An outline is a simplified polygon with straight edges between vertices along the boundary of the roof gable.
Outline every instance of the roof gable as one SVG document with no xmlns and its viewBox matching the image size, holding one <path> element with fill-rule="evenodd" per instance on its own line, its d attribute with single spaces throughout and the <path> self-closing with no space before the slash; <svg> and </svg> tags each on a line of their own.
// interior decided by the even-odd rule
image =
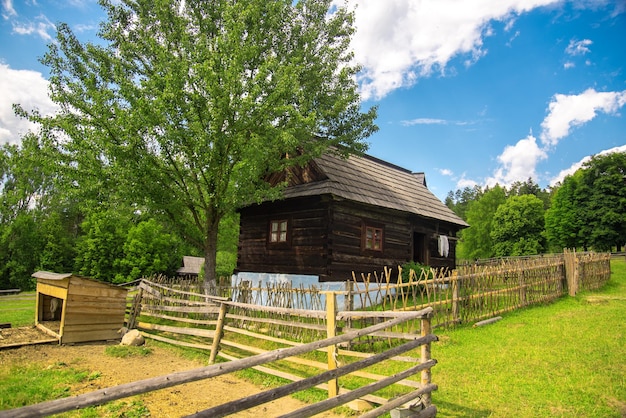
<svg viewBox="0 0 626 418">
<path fill-rule="evenodd" d="M 305 182 L 293 182 L 284 191 L 284 198 L 329 194 L 353 201 L 411 213 L 419 216 L 443 221 L 463 227 L 470 226 L 427 189 L 424 173 L 415 173 L 371 156 L 365 155 L 360 156 L 354 155 L 347 158 L 343 158 L 331 152 L 323 155 L 313 160 L 318 179 L 326 177 L 321 180 Z M 320 171 L 324 176 L 318 175 Z"/>
</svg>

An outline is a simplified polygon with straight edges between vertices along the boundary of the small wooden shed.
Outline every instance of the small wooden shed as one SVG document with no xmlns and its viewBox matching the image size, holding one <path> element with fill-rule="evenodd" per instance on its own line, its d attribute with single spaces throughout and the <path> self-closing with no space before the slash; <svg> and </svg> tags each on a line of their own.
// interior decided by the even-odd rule
<svg viewBox="0 0 626 418">
<path fill-rule="evenodd" d="M 107 340 L 122 338 L 118 330 L 124 325 L 127 289 L 92 279 L 78 276 L 68 273 L 63 274 L 44 271 L 39 271 L 31 275 L 37 279 L 36 296 L 36 326 L 45 332 L 59 339 L 59 343 L 70 343 Z"/>
</svg>

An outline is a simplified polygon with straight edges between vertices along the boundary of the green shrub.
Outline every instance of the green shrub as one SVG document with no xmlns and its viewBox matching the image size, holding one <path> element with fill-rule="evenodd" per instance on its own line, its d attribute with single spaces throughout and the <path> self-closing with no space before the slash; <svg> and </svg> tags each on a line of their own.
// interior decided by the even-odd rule
<svg viewBox="0 0 626 418">
<path fill-rule="evenodd" d="M 416 277 L 419 280 L 428 279 L 432 279 L 434 276 L 432 269 L 430 267 L 414 261 L 412 261 L 402 265 L 402 281 L 405 283 L 409 281 L 410 273 L 411 270 L 415 271 Z"/>
</svg>

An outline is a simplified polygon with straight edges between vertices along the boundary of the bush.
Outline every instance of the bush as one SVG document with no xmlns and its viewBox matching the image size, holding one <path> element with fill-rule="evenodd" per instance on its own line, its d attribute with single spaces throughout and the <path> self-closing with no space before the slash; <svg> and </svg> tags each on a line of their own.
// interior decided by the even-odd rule
<svg viewBox="0 0 626 418">
<path fill-rule="evenodd" d="M 411 270 L 415 271 L 416 277 L 419 280 L 426 279 L 430 279 L 435 278 L 432 269 L 428 266 L 421 264 L 422 263 L 412 261 L 402 265 L 402 282 L 407 283 L 409 280 Z"/>
</svg>

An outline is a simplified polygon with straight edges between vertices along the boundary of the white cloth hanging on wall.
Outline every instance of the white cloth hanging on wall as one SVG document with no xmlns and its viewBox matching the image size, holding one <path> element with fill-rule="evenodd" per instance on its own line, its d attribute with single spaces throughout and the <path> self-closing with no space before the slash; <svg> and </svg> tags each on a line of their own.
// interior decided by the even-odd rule
<svg viewBox="0 0 626 418">
<path fill-rule="evenodd" d="M 438 251 L 440 256 L 444 257 L 448 257 L 449 253 L 449 244 L 448 237 L 445 235 L 439 235 L 438 242 Z"/>
</svg>

